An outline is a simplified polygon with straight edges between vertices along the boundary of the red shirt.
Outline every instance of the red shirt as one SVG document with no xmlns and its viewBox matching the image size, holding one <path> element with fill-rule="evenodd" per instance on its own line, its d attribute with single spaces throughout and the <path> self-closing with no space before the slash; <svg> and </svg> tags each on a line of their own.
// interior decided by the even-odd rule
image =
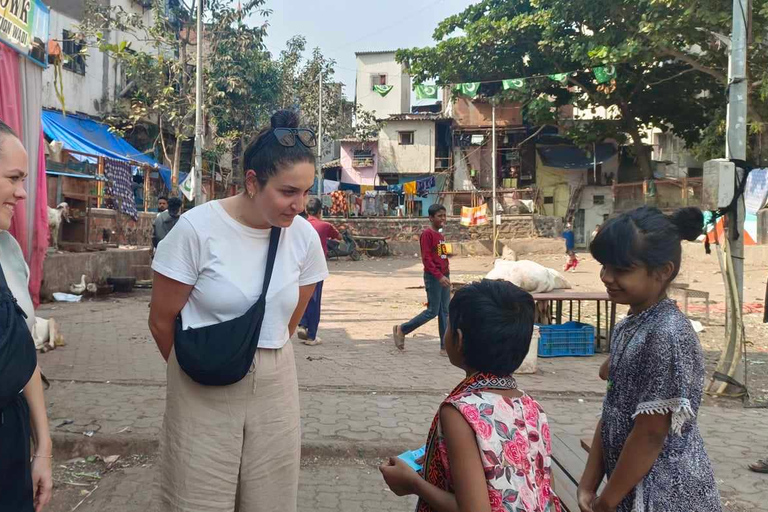
<svg viewBox="0 0 768 512">
<path fill-rule="evenodd" d="M 421 233 L 420 242 L 424 271 L 430 273 L 439 280 L 443 277 L 449 275 L 449 263 L 446 252 L 445 237 L 440 233 L 430 228 Z"/>
<path fill-rule="evenodd" d="M 340 240 L 341 236 L 337 229 L 331 224 L 312 216 L 308 216 L 307 219 L 317 232 L 319 236 L 324 253 L 327 256 L 328 251 L 327 246 L 328 239 Z"/>
</svg>

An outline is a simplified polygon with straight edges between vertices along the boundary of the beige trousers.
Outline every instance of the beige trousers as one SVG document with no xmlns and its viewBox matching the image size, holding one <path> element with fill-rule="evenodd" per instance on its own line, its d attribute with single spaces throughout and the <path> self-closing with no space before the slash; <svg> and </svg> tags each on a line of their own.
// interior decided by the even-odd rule
<svg viewBox="0 0 768 512">
<path fill-rule="evenodd" d="M 167 372 L 167 401 L 161 440 L 160 485 L 160 510 L 170 512 L 296 512 L 300 461 L 300 421 L 298 387 L 293 349 L 290 341 L 284 348 L 277 350 L 257 349 L 254 370 L 238 383 L 223 387 L 203 386 L 190 379 L 179 366 L 174 351 L 169 357 Z"/>
</svg>

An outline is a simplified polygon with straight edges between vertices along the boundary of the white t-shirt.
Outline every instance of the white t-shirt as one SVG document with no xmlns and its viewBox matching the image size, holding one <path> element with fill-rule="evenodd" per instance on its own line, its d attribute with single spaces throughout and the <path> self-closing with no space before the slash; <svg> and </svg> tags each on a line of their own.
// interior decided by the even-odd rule
<svg viewBox="0 0 768 512">
<path fill-rule="evenodd" d="M 9 289 L 16 299 L 18 303 L 27 315 L 26 323 L 31 332 L 35 323 L 35 314 L 32 300 L 28 289 L 29 279 L 29 269 L 26 263 L 21 249 L 15 238 L 8 231 L 0 231 L 0 260 Z"/>
<path fill-rule="evenodd" d="M 181 311 L 183 329 L 197 328 L 230 320 L 244 314 L 258 299 L 261 294 L 269 247 L 270 229 L 254 229 L 239 223 L 228 214 L 218 201 L 212 201 L 184 213 L 172 230 L 159 244 L 152 265 L 153 270 L 171 279 L 194 286 L 187 303 Z M 265 316 L 260 335 L 259 348 L 280 349 L 289 341 L 288 323 L 298 304 L 299 287 L 324 281 L 329 275 L 318 234 L 305 218 L 297 217 L 290 227 L 282 230 L 272 277 L 267 295 Z"/>
</svg>

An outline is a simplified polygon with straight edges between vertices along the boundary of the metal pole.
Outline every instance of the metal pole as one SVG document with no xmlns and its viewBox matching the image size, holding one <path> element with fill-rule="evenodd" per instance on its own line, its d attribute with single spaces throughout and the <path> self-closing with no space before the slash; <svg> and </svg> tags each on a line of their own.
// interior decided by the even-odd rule
<svg viewBox="0 0 768 512">
<path fill-rule="evenodd" d="M 497 221 L 497 194 L 496 190 L 497 186 L 497 158 L 496 135 L 496 102 L 494 98 L 492 101 L 492 199 L 492 217 L 493 221 L 492 226 L 492 236 L 493 254 L 495 258 L 498 255 L 496 245 Z"/>
<path fill-rule="evenodd" d="M 194 200 L 196 205 L 202 204 L 203 200 L 202 195 L 202 178 L 203 174 L 202 169 L 203 165 L 202 154 L 204 130 L 203 125 L 203 23 L 202 19 L 203 11 L 203 0 L 198 0 L 197 10 L 196 59 L 196 96 L 195 151 Z"/>
<path fill-rule="evenodd" d="M 318 119 L 318 138 L 317 145 L 318 143 L 317 158 L 317 195 L 320 199 L 322 196 L 324 186 L 323 181 L 322 164 L 323 148 L 323 117 L 322 113 L 323 107 L 323 75 L 321 71 L 318 77 L 319 96 Z"/>
<path fill-rule="evenodd" d="M 727 115 L 727 125 L 726 152 L 727 158 L 746 160 L 747 148 L 747 109 L 748 85 L 746 80 L 747 62 L 747 32 L 746 21 L 750 16 L 749 10 L 750 4 L 749 0 L 733 0 L 733 22 L 731 52 L 729 63 L 729 99 Z M 743 197 L 738 202 L 737 216 L 729 215 L 729 227 L 728 234 L 733 268 L 739 300 L 739 304 L 743 304 L 743 258 L 744 254 L 743 231 L 745 211 Z M 737 177 L 743 178 L 743 171 L 737 170 Z"/>
</svg>

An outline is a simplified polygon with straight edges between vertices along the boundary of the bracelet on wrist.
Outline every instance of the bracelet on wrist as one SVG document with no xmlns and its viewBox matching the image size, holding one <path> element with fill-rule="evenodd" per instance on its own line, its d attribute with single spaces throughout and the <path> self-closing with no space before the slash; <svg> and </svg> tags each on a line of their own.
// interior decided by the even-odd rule
<svg viewBox="0 0 768 512">
<path fill-rule="evenodd" d="M 52 459 L 53 457 L 53 455 L 45 455 L 33 454 L 32 456 L 33 460 L 35 458 L 41 458 Z"/>
</svg>

